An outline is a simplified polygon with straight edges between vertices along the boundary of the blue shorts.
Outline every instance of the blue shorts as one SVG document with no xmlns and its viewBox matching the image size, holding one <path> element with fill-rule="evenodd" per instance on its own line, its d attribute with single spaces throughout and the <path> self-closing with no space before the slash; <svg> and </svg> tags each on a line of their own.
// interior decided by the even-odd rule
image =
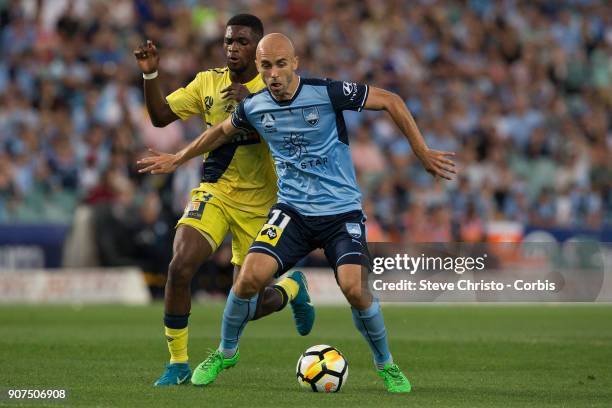
<svg viewBox="0 0 612 408">
<path fill-rule="evenodd" d="M 265 253 L 274 257 L 278 264 L 277 276 L 292 268 L 298 261 L 310 253 L 313 249 L 323 248 L 328 261 L 335 273 L 338 266 L 345 264 L 356 264 L 366 266 L 369 270 L 370 260 L 366 239 L 365 216 L 362 211 L 352 211 L 335 215 L 323 216 L 306 216 L 299 214 L 295 209 L 285 204 L 279 203 L 272 206 L 267 221 L 259 232 L 250 248 L 249 252 Z"/>
</svg>

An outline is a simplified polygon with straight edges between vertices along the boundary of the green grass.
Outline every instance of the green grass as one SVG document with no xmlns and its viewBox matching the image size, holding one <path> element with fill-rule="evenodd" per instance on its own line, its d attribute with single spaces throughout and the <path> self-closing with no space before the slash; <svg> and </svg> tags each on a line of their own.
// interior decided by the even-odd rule
<svg viewBox="0 0 612 408">
<path fill-rule="evenodd" d="M 612 306 L 385 306 L 385 315 L 393 355 L 413 383 L 413 392 L 408 395 L 388 395 L 374 370 L 366 343 L 353 327 L 348 307 L 319 307 L 315 328 L 309 337 L 299 337 L 295 332 L 289 310 L 248 325 L 241 346 L 242 359 L 237 367 L 221 374 L 217 382 L 206 388 L 187 386 L 155 389 L 150 385 L 161 373 L 168 355 L 161 328 L 162 304 L 146 307 L 92 306 L 77 308 L 66 306 L 22 306 L 0 307 L 0 388 L 4 394 L 0 398 L 0 406 L 73 406 L 168 407 L 223 406 L 253 407 L 280 406 L 326 406 L 497 407 L 561 407 L 612 406 Z M 300 390 L 294 375 L 295 364 L 301 352 L 309 346 L 321 343 L 332 344 L 343 352 L 351 365 L 346 388 L 337 394 L 317 394 Z M 217 346 L 222 304 L 194 306 L 190 323 L 190 358 L 194 364 L 205 358 L 208 348 Z M 8 388 L 45 389 L 66 389 L 69 395 L 67 401 L 18 403 L 5 398 Z"/>
</svg>

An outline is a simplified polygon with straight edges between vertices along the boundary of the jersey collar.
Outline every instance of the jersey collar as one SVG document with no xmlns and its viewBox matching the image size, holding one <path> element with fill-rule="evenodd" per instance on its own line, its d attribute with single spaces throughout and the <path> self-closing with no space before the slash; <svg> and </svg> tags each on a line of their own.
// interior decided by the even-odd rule
<svg viewBox="0 0 612 408">
<path fill-rule="evenodd" d="M 293 95 L 290 99 L 281 101 L 276 100 L 267 87 L 266 88 L 271 98 L 277 105 L 282 106 L 287 106 L 291 104 L 296 99 L 300 92 L 302 88 L 303 83 L 301 79 L 301 76 L 298 76 L 298 85 Z"/>
<path fill-rule="evenodd" d="M 254 86 L 263 81 L 260 74 L 258 73 L 255 77 L 248 82 L 243 84 L 244 86 L 248 88 L 251 93 L 253 91 L 250 91 L 250 87 Z"/>
</svg>

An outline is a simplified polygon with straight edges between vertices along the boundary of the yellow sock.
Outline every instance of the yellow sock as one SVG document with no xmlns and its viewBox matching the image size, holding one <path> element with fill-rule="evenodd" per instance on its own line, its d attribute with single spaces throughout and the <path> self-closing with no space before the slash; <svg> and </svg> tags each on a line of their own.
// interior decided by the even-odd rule
<svg viewBox="0 0 612 408">
<path fill-rule="evenodd" d="M 165 333 L 167 341 L 168 348 L 170 353 L 170 363 L 186 363 L 188 360 L 187 348 L 188 342 L 188 328 L 176 329 L 169 328 L 165 326 Z"/>
<path fill-rule="evenodd" d="M 292 301 L 297 295 L 299 290 L 299 286 L 297 282 L 294 280 L 290 278 L 284 278 L 274 284 L 278 286 L 282 287 L 285 291 L 288 297 L 288 301 Z"/>
</svg>

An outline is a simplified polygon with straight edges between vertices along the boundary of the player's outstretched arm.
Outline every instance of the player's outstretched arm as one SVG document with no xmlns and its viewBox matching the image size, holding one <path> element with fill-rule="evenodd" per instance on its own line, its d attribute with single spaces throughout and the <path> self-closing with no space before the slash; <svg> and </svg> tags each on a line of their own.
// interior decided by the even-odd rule
<svg viewBox="0 0 612 408">
<path fill-rule="evenodd" d="M 380 88 L 373 87 L 369 87 L 369 93 L 364 108 L 368 110 L 386 110 L 408 140 L 415 154 L 420 160 L 425 168 L 430 174 L 450 180 L 453 174 L 456 174 L 455 165 L 451 158 L 456 154 L 453 152 L 447 152 L 429 149 L 426 144 L 410 112 L 401 98 L 396 94 Z"/>
<path fill-rule="evenodd" d="M 138 64 L 143 73 L 154 77 L 150 79 L 144 79 L 144 96 L 147 109 L 152 122 L 155 127 L 163 127 L 180 118 L 171 110 L 162 92 L 159 79 L 157 75 L 159 63 L 159 54 L 154 44 L 148 39 L 146 44 L 139 47 L 134 52 Z"/>
<path fill-rule="evenodd" d="M 216 149 L 230 140 L 233 135 L 238 130 L 231 124 L 231 118 L 228 118 L 219 124 L 208 129 L 184 148 L 175 154 L 159 152 L 149 148 L 151 155 L 137 161 L 137 164 L 141 167 L 138 172 L 155 174 L 172 173 L 181 165 L 193 158 Z"/>
</svg>

